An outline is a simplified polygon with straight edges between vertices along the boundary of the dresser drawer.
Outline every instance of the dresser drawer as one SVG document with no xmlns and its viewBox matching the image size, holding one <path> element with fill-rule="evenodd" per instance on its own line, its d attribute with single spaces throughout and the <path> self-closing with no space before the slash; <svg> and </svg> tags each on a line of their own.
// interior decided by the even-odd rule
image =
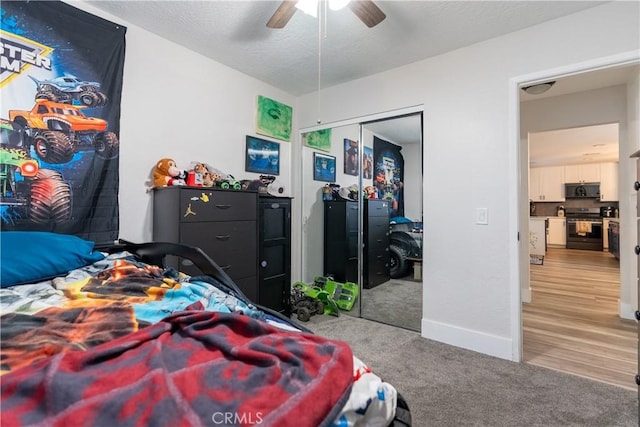
<svg viewBox="0 0 640 427">
<path fill-rule="evenodd" d="M 368 217 L 383 217 L 387 218 L 386 221 L 388 226 L 389 204 L 390 202 L 387 200 L 377 200 L 369 199 L 367 206 L 367 213 Z"/>
<path fill-rule="evenodd" d="M 368 226 L 367 233 L 370 235 L 374 235 L 377 239 L 380 236 L 388 236 L 390 232 L 389 229 L 389 225 L 388 216 L 382 217 L 374 217 L 368 219 Z"/>
<path fill-rule="evenodd" d="M 252 276 L 257 274 L 257 265 L 256 261 L 257 251 L 256 221 L 229 221 L 227 222 L 219 222 L 201 223 L 183 223 L 180 228 L 180 240 L 185 244 L 199 247 L 233 278 Z"/>
<path fill-rule="evenodd" d="M 181 222 L 225 221 L 255 220 L 257 216 L 257 193 L 240 192 L 232 191 L 214 191 L 203 189 L 193 189 L 189 188 L 183 190 L 180 195 L 180 202 Z"/>
</svg>

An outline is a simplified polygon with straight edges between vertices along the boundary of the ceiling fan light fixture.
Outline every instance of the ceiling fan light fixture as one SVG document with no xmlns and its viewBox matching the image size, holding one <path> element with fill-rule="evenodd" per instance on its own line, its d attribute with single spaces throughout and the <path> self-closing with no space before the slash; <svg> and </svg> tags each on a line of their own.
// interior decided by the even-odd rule
<svg viewBox="0 0 640 427">
<path fill-rule="evenodd" d="M 522 87 L 522 90 L 529 94 L 534 95 L 538 95 L 544 93 L 550 89 L 556 82 L 554 81 L 550 81 L 548 82 L 540 83 L 528 86 Z"/>
<path fill-rule="evenodd" d="M 304 13 L 313 17 L 317 19 L 318 13 L 318 0 L 300 0 L 296 3 L 295 7 L 300 10 Z"/>
<path fill-rule="evenodd" d="M 340 10 L 347 6 L 350 2 L 352 0 L 329 0 L 328 4 L 330 9 L 336 11 Z"/>
</svg>

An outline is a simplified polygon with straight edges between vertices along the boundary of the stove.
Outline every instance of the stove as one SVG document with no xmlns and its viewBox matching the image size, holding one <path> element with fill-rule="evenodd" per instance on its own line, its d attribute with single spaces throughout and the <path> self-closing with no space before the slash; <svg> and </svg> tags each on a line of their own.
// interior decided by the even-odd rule
<svg viewBox="0 0 640 427">
<path fill-rule="evenodd" d="M 565 212 L 566 220 L 566 234 L 567 232 L 566 247 L 570 249 L 594 250 L 603 251 L 603 222 L 599 208 L 567 208 Z"/>
</svg>

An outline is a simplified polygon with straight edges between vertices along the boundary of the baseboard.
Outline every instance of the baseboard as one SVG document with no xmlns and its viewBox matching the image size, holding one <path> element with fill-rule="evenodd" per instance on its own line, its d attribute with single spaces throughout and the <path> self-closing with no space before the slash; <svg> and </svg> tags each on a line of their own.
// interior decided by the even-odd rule
<svg viewBox="0 0 640 427">
<path fill-rule="evenodd" d="M 474 351 L 507 360 L 514 361 L 513 348 L 511 339 L 497 336 L 477 331 L 462 328 L 452 325 L 442 323 L 422 318 L 422 330 L 421 334 L 425 338 L 462 348 Z"/>
<path fill-rule="evenodd" d="M 629 304 L 625 303 L 622 303 L 619 299 L 619 305 L 620 317 L 624 319 L 635 320 L 636 320 L 635 315 L 635 308 Z"/>
</svg>

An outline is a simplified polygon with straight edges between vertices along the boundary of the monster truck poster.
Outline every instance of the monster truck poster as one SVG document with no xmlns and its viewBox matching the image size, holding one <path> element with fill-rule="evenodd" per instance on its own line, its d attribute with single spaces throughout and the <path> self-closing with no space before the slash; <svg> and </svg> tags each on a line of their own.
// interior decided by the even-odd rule
<svg viewBox="0 0 640 427">
<path fill-rule="evenodd" d="M 375 176 L 374 185 L 377 191 L 377 197 L 381 199 L 387 199 L 391 200 L 390 209 L 390 217 L 400 216 L 404 216 L 404 193 L 403 189 L 404 159 L 401 153 L 402 147 L 396 145 L 374 136 L 374 158 Z"/>
<path fill-rule="evenodd" d="M 59 1 L 6 1 L 1 3 L 0 58 L 0 122 L 1 138 L 0 155 L 1 217 L 3 230 L 34 230 L 73 234 L 97 242 L 117 240 L 119 228 L 118 206 L 119 166 L 119 125 L 126 28 L 85 12 Z"/>
</svg>

